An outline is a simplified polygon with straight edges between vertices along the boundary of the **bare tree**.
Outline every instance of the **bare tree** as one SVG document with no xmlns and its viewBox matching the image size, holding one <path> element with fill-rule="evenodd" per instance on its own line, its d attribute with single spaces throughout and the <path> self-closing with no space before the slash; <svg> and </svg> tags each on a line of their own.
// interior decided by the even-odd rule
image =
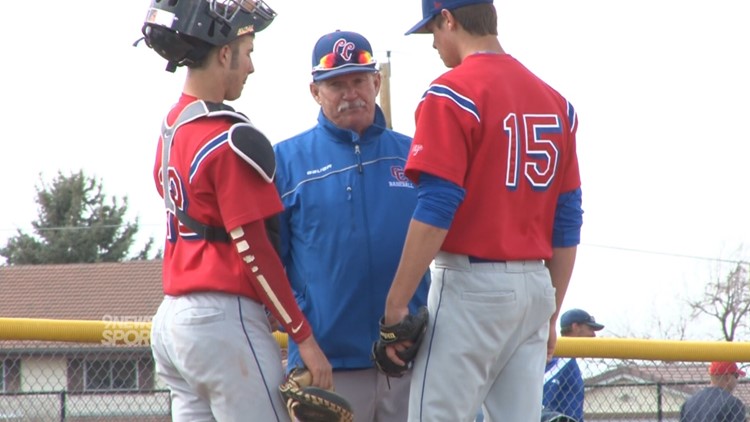
<svg viewBox="0 0 750 422">
<path fill-rule="evenodd" d="M 626 321 L 619 323 L 616 321 L 607 325 L 610 335 L 615 338 L 661 339 L 678 340 L 686 340 L 690 325 L 694 318 L 690 316 L 690 312 L 675 312 L 676 317 L 670 315 L 666 316 L 662 313 L 663 309 L 653 309 L 650 315 L 648 325 L 645 329 L 643 326 L 633 326 L 630 321 Z"/>
<path fill-rule="evenodd" d="M 653 320 L 654 322 L 654 329 L 660 334 L 662 339 L 679 340 L 685 340 L 687 337 L 688 328 L 692 319 L 683 314 L 679 314 L 676 319 L 670 319 L 665 321 L 662 316 L 655 316 Z"/>
<path fill-rule="evenodd" d="M 715 280 L 708 283 L 701 298 L 694 301 L 688 301 L 694 318 L 702 314 L 720 321 L 723 336 L 726 341 L 733 341 L 739 329 L 747 329 L 748 325 L 746 318 L 750 310 L 750 282 L 748 278 L 750 268 L 748 262 L 740 261 L 734 261 L 734 266 L 724 278 L 720 274 L 716 276 Z"/>
</svg>

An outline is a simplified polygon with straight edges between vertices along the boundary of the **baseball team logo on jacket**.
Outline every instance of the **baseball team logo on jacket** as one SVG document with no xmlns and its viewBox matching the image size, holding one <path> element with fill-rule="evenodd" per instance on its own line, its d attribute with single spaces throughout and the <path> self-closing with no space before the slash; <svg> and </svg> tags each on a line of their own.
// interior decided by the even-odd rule
<svg viewBox="0 0 750 422">
<path fill-rule="evenodd" d="M 397 180 L 393 181 L 393 180 L 389 181 L 389 187 L 401 187 L 412 188 L 414 187 L 410 180 L 405 176 L 404 172 L 404 168 L 401 166 L 391 166 L 390 172 L 392 177 Z"/>
</svg>

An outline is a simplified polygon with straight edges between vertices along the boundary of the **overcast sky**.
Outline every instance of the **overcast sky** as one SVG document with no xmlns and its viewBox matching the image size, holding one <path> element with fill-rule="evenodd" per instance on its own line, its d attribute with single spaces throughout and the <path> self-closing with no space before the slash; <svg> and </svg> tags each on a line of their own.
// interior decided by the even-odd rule
<svg viewBox="0 0 750 422">
<path fill-rule="evenodd" d="M 687 311 L 680 300 L 700 295 L 706 282 L 729 268 L 715 259 L 747 259 L 746 253 L 735 253 L 750 236 L 748 213 L 748 121 L 750 117 L 750 24 L 750 3 L 742 0 L 610 0 L 498 0 L 500 40 L 505 49 L 568 98 L 579 112 L 578 150 L 583 182 L 584 225 L 578 261 L 563 310 L 581 306 L 607 326 L 602 335 L 653 334 L 655 322 L 670 325 Z M 163 238 L 163 205 L 155 189 L 151 173 L 161 119 L 180 93 L 185 72 L 165 73 L 163 60 L 144 45 L 133 48 L 150 1 L 143 0 L 83 2 L 42 0 L 29 10 L 16 12 L 0 26 L 4 60 L 0 88 L 5 105 L 2 120 L 0 246 L 19 229 L 29 233 L 37 214 L 34 189 L 41 177 L 48 182 L 59 172 L 80 171 L 103 180 L 107 195 L 129 198 L 129 219 L 140 219 L 140 247 L 148 237 Z M 268 0 L 280 16 L 256 38 L 254 58 L 256 73 L 250 77 L 242 98 L 233 103 L 276 143 L 314 125 L 318 109 L 309 92 L 312 47 L 319 36 L 337 29 L 357 31 L 369 38 L 380 61 L 391 51 L 391 101 L 394 129 L 413 135 L 413 111 L 428 82 L 446 70 L 431 46 L 431 36 L 402 36 L 422 16 L 419 0 Z M 718 324 L 691 324 L 688 338 L 717 339 Z"/>
</svg>

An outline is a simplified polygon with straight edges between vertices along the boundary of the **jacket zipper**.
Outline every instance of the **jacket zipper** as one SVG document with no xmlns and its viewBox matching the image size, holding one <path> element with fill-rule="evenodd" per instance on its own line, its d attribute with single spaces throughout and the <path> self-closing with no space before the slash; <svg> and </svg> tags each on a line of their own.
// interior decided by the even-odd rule
<svg viewBox="0 0 750 422">
<path fill-rule="evenodd" d="M 363 173 L 363 167 L 361 157 L 361 153 L 359 144 L 355 144 L 355 154 L 357 158 L 358 165 L 358 169 L 359 173 Z"/>
</svg>

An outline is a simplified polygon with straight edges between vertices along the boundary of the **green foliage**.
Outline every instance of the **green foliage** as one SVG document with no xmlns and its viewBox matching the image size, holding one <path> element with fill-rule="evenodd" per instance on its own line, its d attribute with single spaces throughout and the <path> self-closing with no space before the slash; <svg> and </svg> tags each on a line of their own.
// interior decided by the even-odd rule
<svg viewBox="0 0 750 422">
<path fill-rule="evenodd" d="M 48 185 L 43 182 L 37 188 L 38 220 L 32 222 L 35 236 L 18 231 L 18 235 L 9 239 L 5 247 L 0 249 L 0 256 L 6 257 L 8 265 L 37 264 L 113 262 L 125 260 L 134 241 L 134 237 L 138 231 L 138 219 L 133 222 L 123 222 L 127 209 L 127 196 L 120 201 L 113 196 L 108 202 L 102 191 L 102 181 L 84 176 L 83 171 L 67 176 L 58 171 L 58 176 Z M 143 249 L 132 259 L 147 259 L 154 240 L 150 239 Z"/>
</svg>

